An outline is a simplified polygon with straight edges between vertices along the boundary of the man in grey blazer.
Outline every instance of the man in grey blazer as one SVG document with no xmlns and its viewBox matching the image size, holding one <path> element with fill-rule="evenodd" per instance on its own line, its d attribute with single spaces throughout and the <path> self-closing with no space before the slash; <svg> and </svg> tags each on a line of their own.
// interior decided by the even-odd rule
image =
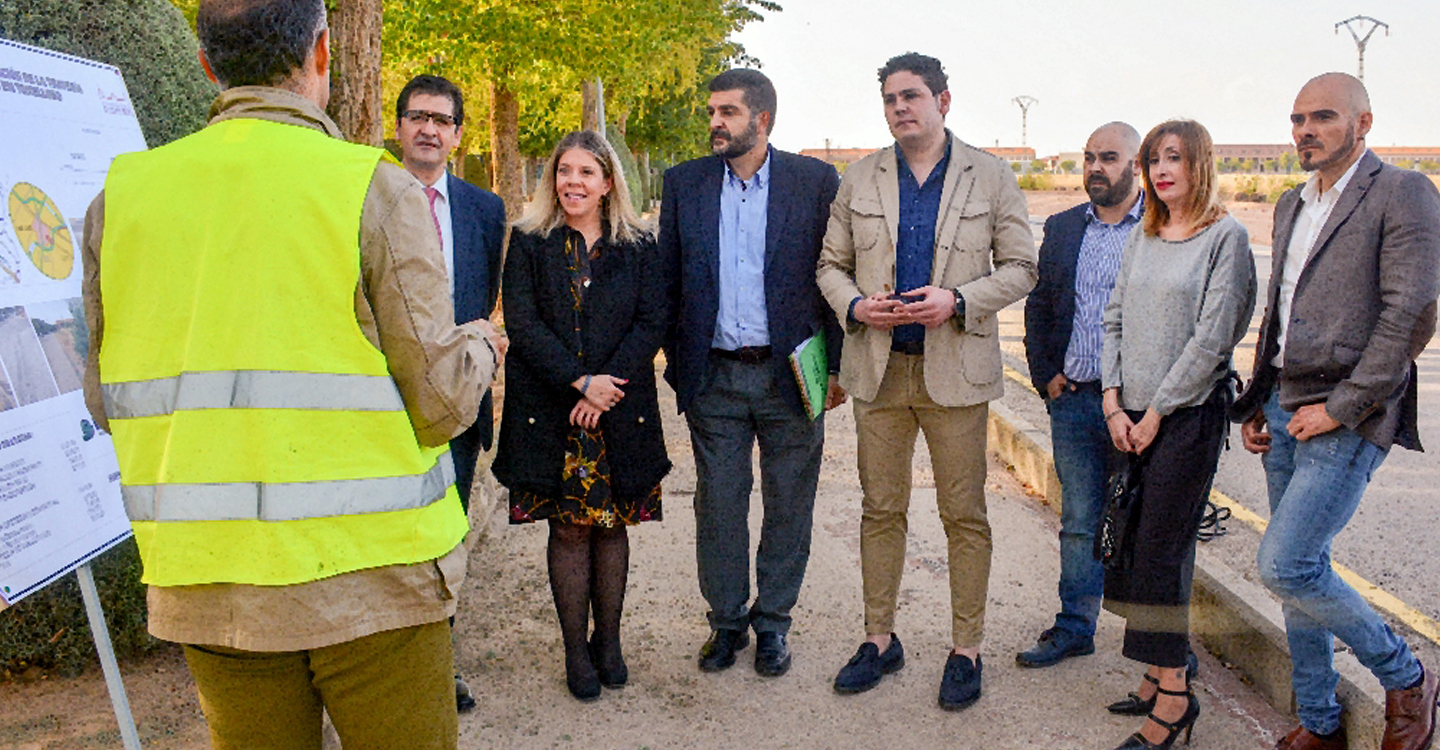
<svg viewBox="0 0 1440 750">
<path fill-rule="evenodd" d="M 1272 516 L 1257 557 L 1264 584 L 1281 598 L 1293 665 L 1292 678 L 1301 725 L 1276 744 L 1278 750 L 1342 750 L 1346 745 L 1335 688 L 1339 678 L 1332 664 L 1334 637 L 1344 640 L 1386 688 L 1386 727 L 1381 750 L 1419 750 L 1431 746 L 1440 674 L 1425 670 L 1404 642 L 1330 566 L 1330 544 L 1354 513 L 1369 481 L 1393 444 L 1418 451 L 1416 358 L 1434 333 L 1440 281 L 1440 193 L 1424 175 L 1383 164 L 1364 144 L 1373 119 L 1364 85 L 1349 74 L 1329 73 L 1310 80 L 1297 95 L 1291 117 L 1293 137 L 1303 168 L 1314 173 L 1308 183 L 1283 195 L 1275 210 L 1272 269 L 1253 378 L 1231 415 L 1240 421 L 1246 449 L 1263 457 Z"/>
</svg>

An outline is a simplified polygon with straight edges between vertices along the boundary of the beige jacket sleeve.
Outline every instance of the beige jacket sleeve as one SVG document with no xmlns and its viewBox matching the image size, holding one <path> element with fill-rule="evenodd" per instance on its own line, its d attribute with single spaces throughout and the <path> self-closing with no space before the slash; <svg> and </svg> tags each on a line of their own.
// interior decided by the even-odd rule
<svg viewBox="0 0 1440 750">
<path fill-rule="evenodd" d="M 449 287 L 439 240 L 421 186 L 399 166 L 383 161 L 377 168 L 363 203 L 360 237 L 361 275 L 355 301 L 357 321 L 366 338 L 381 350 L 402 397 L 419 442 L 426 447 L 440 446 L 468 427 L 476 417 L 482 395 L 496 373 L 496 358 L 478 322 L 455 326 Z M 104 192 L 93 201 L 85 219 L 82 287 L 90 344 L 83 384 L 87 406 L 100 427 L 109 430 L 100 389 L 98 357 L 104 334 L 103 302 L 100 293 L 100 249 L 103 238 Z"/>
</svg>

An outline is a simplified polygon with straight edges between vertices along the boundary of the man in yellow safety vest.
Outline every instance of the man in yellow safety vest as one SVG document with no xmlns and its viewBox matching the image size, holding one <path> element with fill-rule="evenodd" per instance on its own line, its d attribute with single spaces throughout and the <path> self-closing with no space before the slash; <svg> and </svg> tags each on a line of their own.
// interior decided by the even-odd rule
<svg viewBox="0 0 1440 750">
<path fill-rule="evenodd" d="M 329 97 L 329 43 L 324 0 L 202 0 L 197 21 L 204 70 L 223 88 L 204 130 L 163 147 L 117 158 L 85 221 L 83 289 L 91 336 L 85 391 L 90 412 L 112 433 L 121 470 L 121 488 L 149 585 L 149 630 L 158 638 L 183 644 L 216 748 L 319 748 L 322 710 L 327 710 L 346 747 L 455 748 L 457 733 L 448 623 L 465 570 L 463 538 L 469 528 L 457 496 L 447 442 L 470 423 L 506 349 L 506 339 L 484 320 L 454 325 L 444 261 L 421 185 L 379 149 L 345 143 L 324 110 Z"/>
</svg>

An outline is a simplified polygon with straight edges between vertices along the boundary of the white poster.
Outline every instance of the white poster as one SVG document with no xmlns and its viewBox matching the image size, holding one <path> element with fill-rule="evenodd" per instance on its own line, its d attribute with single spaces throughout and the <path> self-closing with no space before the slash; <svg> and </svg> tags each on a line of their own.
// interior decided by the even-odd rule
<svg viewBox="0 0 1440 750">
<path fill-rule="evenodd" d="M 84 213 L 102 187 L 108 167 L 117 155 L 147 148 L 119 70 L 114 67 L 0 39 L 0 608 L 16 602 L 130 536 L 119 489 L 119 472 L 110 436 L 96 428 L 85 407 L 80 385 L 88 344 L 81 300 L 81 248 Z"/>
</svg>

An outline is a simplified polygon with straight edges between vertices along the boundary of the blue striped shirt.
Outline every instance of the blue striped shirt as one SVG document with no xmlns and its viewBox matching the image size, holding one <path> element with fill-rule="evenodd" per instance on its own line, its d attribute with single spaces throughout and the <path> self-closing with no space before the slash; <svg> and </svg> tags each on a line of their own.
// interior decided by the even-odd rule
<svg viewBox="0 0 1440 750">
<path fill-rule="evenodd" d="M 1126 215 L 1117 224 L 1106 224 L 1095 215 L 1093 202 L 1086 210 L 1086 227 L 1077 261 L 1075 277 L 1075 307 L 1072 332 L 1065 358 L 1063 371 L 1067 379 L 1080 382 L 1101 380 L 1101 354 L 1104 336 L 1102 318 L 1118 274 L 1126 241 L 1133 228 L 1144 212 L 1144 192 Z"/>
</svg>

